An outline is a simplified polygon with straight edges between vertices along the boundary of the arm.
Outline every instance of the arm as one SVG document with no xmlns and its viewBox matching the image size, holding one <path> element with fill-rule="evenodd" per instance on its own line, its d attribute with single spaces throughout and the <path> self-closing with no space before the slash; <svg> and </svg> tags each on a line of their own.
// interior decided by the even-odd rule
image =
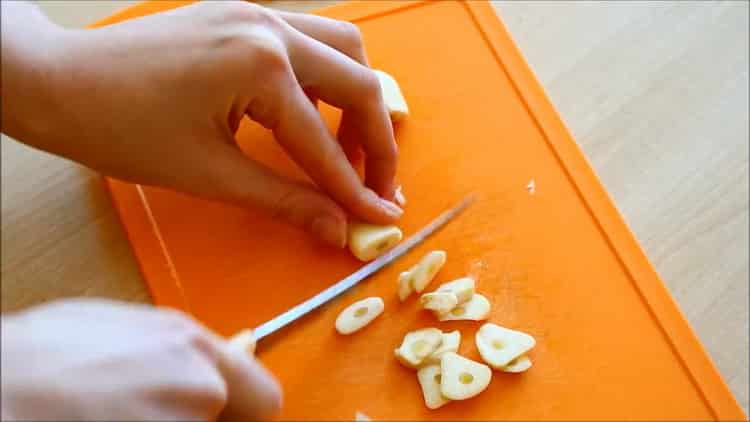
<svg viewBox="0 0 750 422">
<path fill-rule="evenodd" d="M 332 245 L 344 246 L 347 213 L 372 222 L 388 223 L 398 218 L 402 211 L 391 202 L 397 150 L 376 77 L 367 67 L 360 35 L 352 25 L 317 17 L 278 13 L 244 2 L 207 2 L 95 30 L 65 30 L 50 23 L 34 5 L 18 2 L 2 3 L 2 131 L 34 147 L 64 156 L 122 180 L 166 187 L 245 206 L 259 208 L 299 226 Z M 48 418 L 202 419 L 257 420 L 268 416 L 280 406 L 281 389 L 261 365 L 183 315 L 140 307 L 81 301 L 49 305 L 2 319 L 2 418 Z M 320 188 L 289 181 L 247 157 L 234 146 L 234 136 L 242 116 L 249 116 L 272 130 L 278 141 Z M 338 140 L 329 134 L 310 98 L 319 99 L 344 110 Z M 349 149 L 362 149 L 366 157 L 366 179 L 362 184 L 346 158 L 339 142 Z M 168 113 L 169 118 L 153 118 Z"/>
<path fill-rule="evenodd" d="M 1 323 L 2 337 L 0 358 L 2 362 L 1 420 L 225 420 L 230 421 L 265 420 L 281 407 L 281 387 L 261 364 L 244 351 L 233 347 L 184 314 L 140 305 L 130 305 L 98 300 L 71 300 L 53 303 L 3 317 Z"/>
<path fill-rule="evenodd" d="M 278 13 L 246 2 L 206 2 L 94 30 L 65 30 L 50 23 L 30 4 L 13 4 L 3 15 L 3 131 L 35 147 L 72 159 L 102 172 L 127 181 L 170 188 L 247 207 L 260 208 L 306 230 L 332 245 L 344 246 L 347 213 L 374 223 L 391 223 L 403 213 L 393 202 L 396 148 L 390 121 L 382 101 L 378 79 L 366 65 L 361 38 L 353 25 L 322 18 Z M 241 117 L 248 116 L 272 130 L 279 143 L 315 182 L 318 188 L 285 179 L 240 153 L 233 140 Z M 332 137 L 307 94 L 344 110 L 339 139 Z M 365 150 L 366 177 L 363 184 L 347 159 L 339 142 Z"/>
<path fill-rule="evenodd" d="M 52 120 L 38 118 L 48 111 L 53 111 L 59 104 L 54 98 L 53 72 L 59 50 L 52 46 L 64 31 L 52 24 L 48 20 L 35 5 L 24 1 L 3 2 L 2 9 L 2 61 L 0 95 L 2 102 L 2 132 L 41 149 L 50 150 L 51 145 L 46 145 L 44 141 L 52 138 L 46 135 L 51 130 Z"/>
</svg>

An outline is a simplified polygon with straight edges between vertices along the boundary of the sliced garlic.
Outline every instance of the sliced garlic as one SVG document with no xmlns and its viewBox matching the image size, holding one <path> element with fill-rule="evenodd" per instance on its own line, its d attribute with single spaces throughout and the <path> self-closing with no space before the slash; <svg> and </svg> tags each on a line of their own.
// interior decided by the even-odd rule
<svg viewBox="0 0 750 422">
<path fill-rule="evenodd" d="M 382 299 L 378 297 L 370 297 L 353 303 L 340 312 L 335 323 L 336 330 L 341 334 L 347 335 L 355 332 L 368 324 L 383 312 L 384 308 L 384 303 Z"/>
<path fill-rule="evenodd" d="M 523 355 L 535 346 L 536 342 L 534 338 L 528 334 L 518 331 L 508 329 L 492 323 L 486 323 L 476 332 L 475 339 L 478 351 L 484 361 L 494 368 L 502 370 L 515 359 Z"/>
<path fill-rule="evenodd" d="M 469 301 L 475 292 L 475 279 L 468 277 L 464 277 L 441 285 L 436 291 L 439 292 L 450 292 L 456 295 L 459 304 Z"/>
<path fill-rule="evenodd" d="M 439 364 L 442 356 L 443 355 L 448 352 L 458 352 L 461 338 L 461 333 L 457 330 L 451 332 L 442 334 L 442 344 L 424 360 L 422 364 Z"/>
<path fill-rule="evenodd" d="M 424 399 L 426 407 L 430 409 L 437 409 L 450 401 L 442 395 L 441 388 L 441 368 L 439 364 L 434 364 L 420 368 L 417 373 L 418 380 L 422 389 Z"/>
<path fill-rule="evenodd" d="M 490 383 L 492 372 L 488 366 L 463 357 L 453 352 L 448 352 L 442 356 L 441 363 L 441 391 L 444 396 L 451 400 L 462 400 L 470 398 L 484 391 Z"/>
<path fill-rule="evenodd" d="M 430 310 L 440 313 L 440 314 L 449 312 L 457 306 L 458 302 L 456 295 L 450 292 L 434 292 L 423 294 L 420 298 L 420 303 L 423 309 Z"/>
<path fill-rule="evenodd" d="M 498 369 L 503 372 L 514 373 L 520 373 L 525 371 L 532 367 L 532 361 L 525 354 L 514 359 L 506 365 Z"/>
<path fill-rule="evenodd" d="M 399 348 L 395 349 L 394 354 L 399 361 L 406 366 L 412 368 L 418 368 L 424 359 L 434 352 L 442 343 L 442 332 L 436 328 L 426 328 L 411 332 L 406 334 Z"/>
<path fill-rule="evenodd" d="M 457 306 L 448 313 L 438 315 L 438 319 L 441 321 L 460 320 L 469 320 L 478 321 L 486 319 L 489 315 L 491 307 L 490 303 L 487 298 L 480 294 L 474 294 L 471 299 L 467 302 Z"/>
<path fill-rule="evenodd" d="M 403 272 L 399 275 L 398 282 L 398 294 L 400 301 L 404 301 L 410 296 L 413 291 L 411 280 L 411 273 L 407 272 Z"/>
<path fill-rule="evenodd" d="M 421 293 L 424 289 L 432 280 L 445 263 L 447 258 L 446 252 L 441 250 L 436 250 L 428 253 L 417 263 L 408 270 L 399 274 L 399 285 L 410 283 L 412 290 Z M 401 293 L 402 289 L 400 287 L 399 291 L 401 300 L 405 300 L 408 295 L 402 297 Z M 406 293 L 406 287 L 402 290 Z"/>
</svg>

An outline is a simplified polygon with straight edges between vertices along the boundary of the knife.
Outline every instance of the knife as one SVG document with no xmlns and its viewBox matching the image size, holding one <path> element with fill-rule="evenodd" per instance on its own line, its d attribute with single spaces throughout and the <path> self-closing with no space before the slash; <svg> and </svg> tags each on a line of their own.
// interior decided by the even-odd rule
<svg viewBox="0 0 750 422">
<path fill-rule="evenodd" d="M 474 201 L 475 197 L 473 193 L 451 208 L 445 211 L 416 233 L 398 245 L 343 279 L 314 296 L 266 322 L 251 330 L 244 330 L 229 339 L 230 345 L 253 352 L 257 341 L 279 330 L 295 321 L 336 297 L 394 261 L 416 246 L 456 217 Z"/>
</svg>

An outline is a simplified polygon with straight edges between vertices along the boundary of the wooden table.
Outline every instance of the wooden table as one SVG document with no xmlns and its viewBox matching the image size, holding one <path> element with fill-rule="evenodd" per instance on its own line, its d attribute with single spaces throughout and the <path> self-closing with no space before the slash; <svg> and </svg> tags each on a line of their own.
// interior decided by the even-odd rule
<svg viewBox="0 0 750 422">
<path fill-rule="evenodd" d="M 497 2 L 496 7 L 629 224 L 746 411 L 748 407 L 748 103 L 748 2 L 559 2 Z M 4 137 L 2 141 L 2 311 L 10 311 L 63 296 L 103 296 L 142 303 L 149 300 L 129 247 L 98 175 L 71 163 L 24 147 Z M 82 26 L 131 1 L 42 1 L 42 7 L 53 19 L 68 26 Z M 334 2 L 326 1 L 267 2 L 288 10 L 307 10 Z"/>
</svg>

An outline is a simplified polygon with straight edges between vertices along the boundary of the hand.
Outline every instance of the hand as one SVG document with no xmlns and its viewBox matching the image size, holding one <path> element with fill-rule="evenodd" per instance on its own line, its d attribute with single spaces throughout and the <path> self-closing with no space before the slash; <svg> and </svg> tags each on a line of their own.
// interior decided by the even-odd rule
<svg viewBox="0 0 750 422">
<path fill-rule="evenodd" d="M 10 35 L 37 27 L 38 23 L 15 23 L 3 16 L 3 127 L 9 134 L 42 149 L 76 160 L 104 173 L 131 182 L 162 186 L 243 206 L 261 208 L 311 232 L 324 241 L 340 247 L 345 245 L 346 212 L 372 223 L 393 223 L 403 211 L 392 203 L 397 154 L 392 128 L 381 97 L 377 78 L 367 65 L 361 37 L 354 25 L 314 16 L 276 12 L 247 2 L 206 2 L 93 30 L 38 29 L 25 48 Z M 278 142 L 321 189 L 287 180 L 242 154 L 233 139 L 241 118 L 246 115 L 272 130 Z M 338 143 L 324 124 L 311 97 L 344 109 Z M 363 184 L 343 151 L 357 151 L 360 146 L 365 154 L 366 177 Z"/>
<path fill-rule="evenodd" d="M 267 418 L 280 407 L 281 393 L 278 384 L 266 370 L 246 353 L 232 347 L 188 317 L 175 311 L 159 310 L 151 307 L 90 300 L 70 300 L 50 304 L 2 318 L 2 420 L 217 420 L 257 420 Z"/>
</svg>

